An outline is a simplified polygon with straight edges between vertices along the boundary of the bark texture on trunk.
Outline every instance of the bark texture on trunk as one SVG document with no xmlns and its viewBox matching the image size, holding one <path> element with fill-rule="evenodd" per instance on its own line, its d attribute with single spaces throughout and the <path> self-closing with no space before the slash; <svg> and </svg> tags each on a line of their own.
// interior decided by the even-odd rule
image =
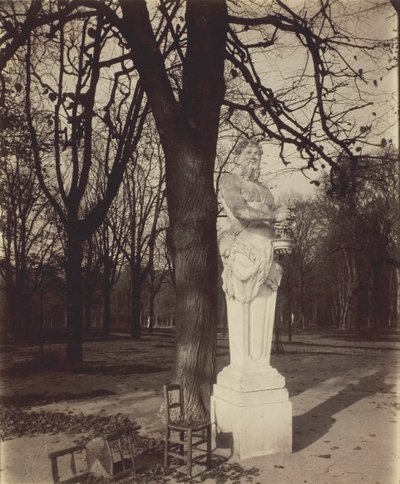
<svg viewBox="0 0 400 484">
<path fill-rule="evenodd" d="M 173 208 L 170 217 L 169 243 L 173 257 L 177 306 L 176 307 L 176 347 L 173 380 L 183 385 L 185 396 L 187 416 L 195 418 L 204 417 L 207 411 L 214 377 L 217 313 L 217 282 L 218 266 L 216 232 L 217 201 L 210 181 L 211 173 L 205 167 L 204 158 L 195 156 L 188 148 L 181 159 L 182 167 L 182 176 L 174 184 L 175 190 L 167 190 L 168 204 Z"/>
<path fill-rule="evenodd" d="M 183 385 L 186 403 L 186 412 L 189 417 L 204 417 L 208 409 L 208 405 L 211 392 L 211 384 L 214 379 L 215 347 L 216 343 L 216 309 L 217 305 L 215 277 L 216 272 L 213 266 L 215 252 L 210 235 L 210 242 L 205 244 L 197 244 L 177 252 L 175 256 L 177 293 L 176 330 L 176 348 L 173 379 Z M 215 304 L 210 304 L 211 300 Z"/>
</svg>

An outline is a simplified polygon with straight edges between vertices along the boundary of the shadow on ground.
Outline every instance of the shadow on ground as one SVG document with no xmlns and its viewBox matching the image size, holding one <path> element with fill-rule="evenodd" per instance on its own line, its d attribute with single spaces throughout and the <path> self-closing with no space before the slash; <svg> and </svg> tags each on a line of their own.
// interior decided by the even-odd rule
<svg viewBox="0 0 400 484">
<path fill-rule="evenodd" d="M 336 421 L 335 415 L 359 401 L 378 392 L 387 393 L 393 389 L 395 385 L 382 383 L 388 372 L 380 371 L 372 375 L 363 378 L 356 384 L 350 384 L 335 395 L 301 415 L 293 417 L 293 452 L 299 452 L 324 436 Z"/>
<path fill-rule="evenodd" d="M 277 368 L 280 373 L 285 376 L 287 389 L 291 398 L 330 379 L 343 376 L 344 372 L 343 361 L 336 363 L 331 358 L 332 354 L 324 354 L 324 359 L 319 352 L 313 352 L 309 353 L 305 352 L 298 353 L 288 352 L 277 354 L 272 354 L 271 363 L 273 367 Z M 342 356 L 349 357 L 344 353 L 335 353 Z"/>
</svg>

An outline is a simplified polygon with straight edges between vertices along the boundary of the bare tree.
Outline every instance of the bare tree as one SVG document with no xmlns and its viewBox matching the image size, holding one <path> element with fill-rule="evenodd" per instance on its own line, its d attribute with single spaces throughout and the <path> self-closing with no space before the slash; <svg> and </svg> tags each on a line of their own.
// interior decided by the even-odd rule
<svg viewBox="0 0 400 484">
<path fill-rule="evenodd" d="M 54 39 L 54 48 L 59 58 L 53 60 L 55 68 L 47 76 L 41 58 L 41 48 L 38 44 L 40 39 L 33 38 L 28 41 L 26 52 L 26 95 L 25 104 L 35 166 L 41 189 L 57 214 L 66 236 L 66 278 L 68 339 L 66 355 L 67 361 L 73 364 L 82 358 L 81 338 L 82 330 L 82 276 L 81 272 L 83 244 L 101 224 L 118 189 L 126 165 L 138 141 L 147 110 L 143 105 L 143 92 L 133 76 L 128 76 L 124 69 L 107 71 L 109 62 L 102 59 L 102 48 L 110 33 L 110 27 L 104 26 L 102 21 L 85 18 L 80 22 L 71 25 L 68 29 L 62 25 Z M 96 159 L 93 146 L 101 142 L 105 150 L 102 162 L 106 186 L 102 195 L 90 207 L 84 204 L 86 191 L 91 189 L 90 179 Z M 54 126 L 48 134 L 54 141 L 54 150 L 51 161 L 43 152 L 38 133 L 39 128 L 33 107 L 37 102 L 45 104 L 44 94 L 52 104 L 47 105 L 48 115 Z M 104 100 L 103 84 L 98 85 L 102 68 L 109 74 L 109 96 Z M 115 114 L 122 110 L 126 113 L 122 122 L 114 122 Z M 50 181 L 44 175 L 51 170 L 54 174 Z M 41 97 L 38 89 L 43 89 Z"/>
<path fill-rule="evenodd" d="M 166 218 L 161 217 L 165 199 L 165 180 L 164 159 L 154 131 L 154 127 L 150 121 L 144 130 L 144 134 L 135 156 L 135 161 L 128 166 L 123 182 L 119 214 L 119 218 L 126 228 L 119 233 L 113 228 L 114 234 L 119 242 L 119 246 L 129 266 L 130 272 L 130 326 L 132 338 L 140 338 L 141 310 L 140 304 L 143 285 L 154 266 L 154 260 L 157 236 L 166 227 L 162 225 Z"/>
<path fill-rule="evenodd" d="M 9 92 L 6 104 L 1 111 L 1 115 L 3 127 L 0 137 L 1 142 L 0 189 L 0 223 L 4 260 L 1 273 L 5 281 L 8 321 L 11 332 L 16 335 L 30 334 L 33 328 L 29 328 L 31 309 L 30 304 L 32 297 L 41 284 L 38 268 L 47 264 L 57 239 L 56 233 L 52 227 L 48 204 L 40 189 L 33 166 L 32 153 L 28 140 L 28 131 L 22 112 L 22 107 L 16 98 L 15 93 Z M 17 83 L 16 91 L 21 90 Z M 42 118 L 42 123 L 47 121 Z"/>
<path fill-rule="evenodd" d="M 323 276 L 323 271 L 316 268 L 320 251 L 320 242 L 322 235 L 323 224 L 321 223 L 315 201 L 293 196 L 286 200 L 291 210 L 290 236 L 294 245 L 292 252 L 286 261 L 282 261 L 285 265 L 284 276 L 280 290 L 285 293 L 286 303 L 290 313 L 284 316 L 290 321 L 293 313 L 294 323 L 298 328 L 304 328 L 309 321 L 313 321 L 314 309 L 318 302 L 315 294 Z"/>
</svg>

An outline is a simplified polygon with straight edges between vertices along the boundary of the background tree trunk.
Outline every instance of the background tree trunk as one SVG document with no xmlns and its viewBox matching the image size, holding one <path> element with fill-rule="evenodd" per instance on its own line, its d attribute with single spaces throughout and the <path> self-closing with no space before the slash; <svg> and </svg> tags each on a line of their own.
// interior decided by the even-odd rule
<svg viewBox="0 0 400 484">
<path fill-rule="evenodd" d="M 111 271 L 110 262 L 108 256 L 104 254 L 103 269 L 103 286 L 102 290 L 103 296 L 103 315 L 102 319 L 103 325 L 103 332 L 104 336 L 108 336 L 110 332 L 111 320 Z"/>
<path fill-rule="evenodd" d="M 92 320 L 92 290 L 86 287 L 85 294 L 84 306 L 85 318 L 85 331 L 88 335 L 89 334 L 91 330 Z"/>
<path fill-rule="evenodd" d="M 132 338 L 136 339 L 140 338 L 141 334 L 141 328 L 140 324 L 141 320 L 141 308 L 140 304 L 141 292 L 141 284 L 138 276 L 134 270 L 132 274 L 132 268 L 131 271 L 131 295 L 130 299 L 131 303 L 130 310 L 130 330 Z"/>
<path fill-rule="evenodd" d="M 111 323 L 111 287 L 108 280 L 104 280 L 103 289 L 103 318 L 102 316 L 103 324 L 103 332 L 104 336 L 109 336 Z"/>
<path fill-rule="evenodd" d="M 149 323 L 148 330 L 150 334 L 153 332 L 154 324 L 154 304 L 155 296 L 153 292 L 154 291 L 150 291 L 149 300 Z"/>
<path fill-rule="evenodd" d="M 83 243 L 79 236 L 72 230 L 67 233 L 66 273 L 66 287 L 67 309 L 67 337 L 66 358 L 67 364 L 74 365 L 82 360 L 82 273 Z"/>
</svg>

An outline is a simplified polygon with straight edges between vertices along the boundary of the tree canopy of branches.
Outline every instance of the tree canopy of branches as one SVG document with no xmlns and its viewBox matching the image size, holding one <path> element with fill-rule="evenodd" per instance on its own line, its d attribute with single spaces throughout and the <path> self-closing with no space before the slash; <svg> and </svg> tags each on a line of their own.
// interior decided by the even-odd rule
<svg viewBox="0 0 400 484">
<path fill-rule="evenodd" d="M 141 310 L 141 296 L 144 283 L 154 268 L 156 243 L 161 231 L 165 231 L 167 227 L 166 217 L 161 216 L 165 213 L 165 174 L 163 153 L 155 134 L 154 123 L 150 117 L 144 128 L 144 134 L 133 159 L 127 168 L 120 193 L 114 203 L 116 215 L 110 223 L 110 227 L 117 244 L 129 267 L 130 275 L 130 330 L 132 337 L 136 338 L 140 337 Z M 118 223 L 122 229 L 117 230 Z"/>
<path fill-rule="evenodd" d="M 30 333 L 28 322 L 32 313 L 31 301 L 40 284 L 40 275 L 44 265 L 49 265 L 57 237 L 57 233 L 52 225 L 52 217 L 38 183 L 33 166 L 33 160 L 26 122 L 23 113 L 23 106 L 11 92 L 1 110 L 2 128 L 1 136 L 0 193 L 0 230 L 2 235 L 3 261 L 0 272 L 4 280 L 7 305 L 7 316 L 11 333 L 19 336 Z"/>
<path fill-rule="evenodd" d="M 71 280 L 71 268 L 79 265 L 81 239 L 90 234 L 109 205 L 128 154 L 134 149 L 135 121 L 141 119 L 140 101 L 131 102 L 145 94 L 153 115 L 165 157 L 167 198 L 169 219 L 168 242 L 172 256 L 177 300 L 176 315 L 176 352 L 173 378 L 185 386 L 188 416 L 198 416 L 206 412 L 214 372 L 217 277 L 216 215 L 217 207 L 213 177 L 219 126 L 221 120 L 236 126 L 238 117 L 247 116 L 271 142 L 280 144 L 282 161 L 287 162 L 293 150 L 313 168 L 321 162 L 334 167 L 339 175 L 343 170 L 336 160 L 342 152 L 353 163 L 358 143 L 365 142 L 371 129 L 371 122 L 360 126 L 357 121 L 357 110 L 370 104 L 364 99 L 367 71 L 355 61 L 360 50 L 380 57 L 386 46 L 366 39 L 357 39 L 341 25 L 347 13 L 346 2 L 314 1 L 298 8 L 280 0 L 241 3 L 216 0 L 161 1 L 147 5 L 145 0 L 117 0 L 113 1 L 77 0 L 57 3 L 39 0 L 17 4 L 5 1 L 1 6 L 4 30 L 0 69 L 24 51 L 26 60 L 26 108 L 40 184 L 61 219 L 70 240 L 67 252 L 67 275 Z M 57 194 L 44 181 L 41 155 L 32 108 L 41 92 L 30 93 L 35 82 L 46 90 L 51 101 L 56 162 L 61 162 L 63 142 L 70 157 L 64 168 L 56 168 Z M 97 124 L 101 122 L 106 134 L 103 162 L 110 185 L 105 200 L 93 207 L 80 207 L 82 196 L 88 184 Z M 124 123 L 115 119 L 109 106 L 96 95 L 103 70 L 119 61 L 126 82 L 111 74 L 111 93 L 119 91 L 121 97 L 137 75 L 136 97 L 129 91 L 123 103 L 116 104 L 116 110 L 127 112 Z M 270 63 L 265 71 L 264 56 L 283 46 L 279 42 L 292 46 L 291 54 L 296 64 L 285 85 L 275 84 L 270 77 L 274 70 Z M 110 38 L 123 49 L 112 59 L 102 56 L 102 46 Z M 79 320 L 80 305 L 77 296 L 70 293 L 69 321 Z M 68 353 L 74 358 L 80 356 L 79 337 L 72 337 Z M 48 56 L 57 66 L 57 73 L 44 82 Z M 43 53 L 39 45 L 54 46 L 55 57 Z M 79 333 L 79 326 L 69 323 L 72 334 Z M 111 154 L 110 148 L 116 141 L 120 143 Z M 97 108 L 97 101 L 104 108 L 102 113 Z M 108 167 L 113 156 L 115 165 Z"/>
</svg>

